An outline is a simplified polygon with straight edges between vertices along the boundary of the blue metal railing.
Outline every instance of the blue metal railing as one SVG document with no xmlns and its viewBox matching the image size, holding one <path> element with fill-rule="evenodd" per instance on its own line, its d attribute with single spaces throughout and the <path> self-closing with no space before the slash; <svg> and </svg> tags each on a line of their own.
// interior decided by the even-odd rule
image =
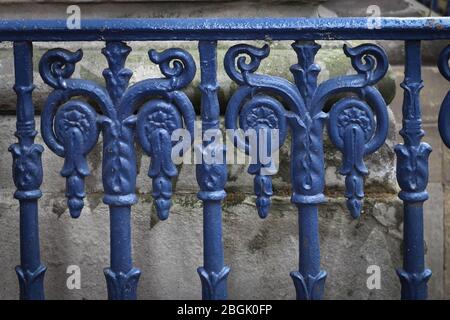
<svg viewBox="0 0 450 320">
<path fill-rule="evenodd" d="M 344 46 L 344 51 L 351 61 L 356 73 L 317 83 L 320 68 L 313 60 L 320 47 L 314 40 L 400 40 L 405 42 L 405 69 L 402 137 L 405 143 L 397 145 L 397 179 L 401 189 L 399 196 L 404 203 L 404 265 L 398 272 L 402 286 L 401 298 L 406 299 L 426 299 L 427 281 L 431 275 L 424 262 L 423 203 L 427 199 L 428 159 L 432 147 L 423 142 L 419 96 L 423 83 L 421 76 L 421 40 L 450 39 L 450 18 L 381 18 L 376 29 L 365 18 L 299 19 L 146 19 L 84 20 L 80 30 L 67 29 L 65 20 L 22 20 L 0 21 L 0 41 L 14 42 L 15 71 L 17 100 L 17 143 L 10 148 L 14 158 L 13 175 L 17 190 L 14 196 L 20 201 L 20 219 L 21 261 L 16 270 L 19 278 L 21 299 L 42 299 L 45 268 L 40 261 L 37 206 L 43 174 L 41 160 L 42 146 L 34 144 L 35 130 L 33 100 L 33 41 L 106 41 L 103 51 L 109 65 L 103 72 L 106 88 L 92 81 L 72 78 L 76 63 L 82 59 L 82 51 L 72 52 L 62 49 L 50 49 L 39 62 L 40 77 L 54 90 L 47 98 L 41 117 L 41 132 L 45 142 L 52 151 L 66 160 L 60 174 L 66 178 L 67 203 L 72 217 L 77 218 L 83 210 L 84 178 L 90 174 L 86 156 L 103 134 L 103 170 L 104 202 L 110 207 L 111 266 L 105 269 L 109 299 L 135 299 L 140 272 L 132 263 L 130 218 L 132 205 L 136 203 L 136 163 L 135 138 L 152 160 L 148 176 L 152 179 L 154 203 L 160 220 L 168 218 L 171 203 L 172 187 L 171 179 L 179 173 L 171 159 L 171 135 L 175 129 L 184 128 L 193 133 L 196 116 L 191 101 L 182 91 L 194 78 L 197 66 L 201 74 L 201 109 L 202 131 L 220 128 L 217 73 L 217 40 L 290 40 L 299 61 L 290 68 L 294 78 L 293 83 L 282 78 L 258 73 L 259 63 L 271 53 L 268 44 L 260 48 L 244 44 L 233 45 L 225 55 L 224 64 L 227 75 L 240 86 L 230 99 L 226 108 L 225 125 L 227 129 L 279 129 L 281 145 L 290 127 L 292 133 L 291 170 L 293 191 L 291 201 L 298 208 L 299 242 L 299 268 L 291 273 L 298 299 L 321 299 L 327 273 L 321 269 L 318 221 L 319 205 L 325 201 L 323 130 L 326 125 L 330 139 L 344 156 L 340 174 L 345 176 L 347 207 L 354 219 L 360 215 L 364 194 L 364 178 L 368 173 L 363 158 L 378 149 L 385 141 L 389 129 L 386 103 L 374 85 L 384 77 L 388 67 L 387 56 L 382 48 L 374 44 L 365 44 L 352 48 Z M 226 196 L 227 167 L 222 161 L 226 149 L 219 143 L 210 140 L 199 147 L 204 158 L 212 149 L 213 160 L 195 165 L 199 190 L 198 197 L 203 203 L 204 265 L 198 269 L 201 280 L 203 299 L 226 299 L 229 268 L 224 264 L 221 202 Z M 163 77 L 145 80 L 129 86 L 132 71 L 125 68 L 125 61 L 131 50 L 123 41 L 178 40 L 197 41 L 200 57 L 198 66 L 188 52 L 175 48 L 160 52 L 149 50 L 149 59 L 159 66 Z M 258 160 L 248 168 L 253 176 L 258 214 L 263 218 L 269 214 L 272 191 L 271 173 L 266 173 L 271 164 Z M 447 95 L 442 107 L 438 126 L 445 143 L 450 147 L 450 99 Z M 442 53 L 439 63 L 440 72 L 450 81 L 449 47 Z M 323 112 L 324 105 L 334 94 L 347 92 L 353 94 L 336 102 L 328 113 Z M 248 152 L 247 141 L 241 140 L 235 143 Z M 99 113 L 88 101 L 100 108 Z"/>
</svg>

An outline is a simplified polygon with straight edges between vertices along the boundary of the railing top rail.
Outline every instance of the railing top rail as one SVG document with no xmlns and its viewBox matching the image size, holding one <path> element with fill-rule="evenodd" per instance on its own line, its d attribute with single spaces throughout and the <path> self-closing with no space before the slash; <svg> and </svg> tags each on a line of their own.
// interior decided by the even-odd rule
<svg viewBox="0 0 450 320">
<path fill-rule="evenodd" d="M 81 29 L 69 29 L 65 20 L 0 20 L 0 41 L 88 41 L 121 40 L 125 41 L 176 40 L 321 40 L 417 40 L 450 39 L 450 18 L 446 17 L 414 18 L 361 18 L 230 18 L 130 19 L 91 19 L 81 20 Z M 378 19 L 374 28 L 373 19 Z"/>
</svg>

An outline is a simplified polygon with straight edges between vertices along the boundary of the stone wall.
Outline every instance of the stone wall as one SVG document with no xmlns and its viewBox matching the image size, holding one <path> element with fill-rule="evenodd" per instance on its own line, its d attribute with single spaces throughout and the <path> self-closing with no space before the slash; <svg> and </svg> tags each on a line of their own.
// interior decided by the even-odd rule
<svg viewBox="0 0 450 320">
<path fill-rule="evenodd" d="M 400 141 L 398 135 L 402 98 L 399 84 L 403 79 L 402 43 L 396 42 L 382 43 L 389 55 L 392 69 L 379 87 L 392 110 L 389 138 L 383 147 L 366 160 L 371 174 L 366 181 L 366 200 L 361 218 L 353 221 L 346 210 L 342 178 L 338 173 L 341 156 L 326 139 L 326 194 L 329 201 L 320 208 L 320 226 L 322 266 L 328 273 L 325 299 L 398 299 L 400 287 L 394 268 L 401 266 L 402 206 L 397 198 L 393 146 Z M 232 269 L 229 279 L 229 296 L 233 299 L 294 299 L 294 288 L 288 272 L 297 269 L 297 210 L 289 203 L 289 140 L 281 152 L 281 170 L 274 180 L 275 195 L 270 215 L 265 221 L 258 218 L 252 194 L 252 180 L 244 166 L 230 166 L 227 187 L 228 196 L 224 204 L 224 229 L 225 261 Z M 42 260 L 48 267 L 45 283 L 47 299 L 102 299 L 106 297 L 106 288 L 102 268 L 109 265 L 109 227 L 107 207 L 102 203 L 101 168 L 101 146 L 97 145 L 88 157 L 92 175 L 88 177 L 86 205 L 81 217 L 75 221 L 69 217 L 64 196 L 65 180 L 58 175 L 64 161 L 46 149 L 43 158 L 45 176 L 42 188 L 44 195 L 40 202 L 40 225 Z M 134 264 L 142 270 L 138 293 L 140 299 L 200 299 L 200 285 L 196 270 L 202 263 L 202 220 L 201 205 L 196 196 L 197 189 L 193 165 L 182 165 L 175 189 L 174 205 L 168 221 L 159 222 L 154 211 L 150 194 L 151 183 L 146 175 L 149 159 L 139 151 L 138 203 L 133 210 L 133 242 Z M 450 87 L 433 66 L 442 43 L 424 43 L 424 75 L 423 106 L 427 137 L 434 150 L 431 157 L 430 199 L 426 204 L 426 225 L 427 264 L 434 271 L 430 283 L 430 298 L 444 298 L 444 263 L 449 264 L 450 248 L 444 246 L 446 230 L 450 230 L 450 205 L 444 206 L 449 190 L 448 166 L 450 155 L 440 141 L 436 127 L 437 111 L 444 96 Z M 292 11 L 297 16 L 364 16 L 368 6 L 376 1 L 342 1 L 266 1 L 244 2 L 230 1 L 152 2 L 138 1 L 126 4 L 108 1 L 89 1 L 81 5 L 82 17 L 182 17 L 225 16 L 293 16 Z M 14 107 L 12 51 L 9 43 L 0 44 L 0 121 L 3 137 L 0 141 L 0 153 L 5 155 L 0 163 L 0 259 L 4 271 L 0 275 L 0 299 L 15 299 L 19 295 L 14 267 L 18 262 L 18 202 L 12 198 L 14 187 L 11 176 L 11 158 L 7 153 L 8 146 L 15 142 L 15 126 Z M 85 55 L 74 76 L 103 82 L 101 72 L 107 65 L 99 51 L 103 43 L 35 43 L 35 66 L 47 48 L 58 46 L 73 50 L 83 47 Z M 26 1 L 0 0 L 0 18 L 64 18 L 68 1 L 45 1 L 31 4 Z M 134 49 L 126 66 L 135 72 L 132 81 L 159 76 L 158 69 L 148 61 L 147 50 L 177 45 L 186 48 L 197 58 L 196 45 L 187 43 L 129 43 Z M 342 42 L 321 42 L 323 47 L 318 56 L 318 62 L 323 70 L 320 80 L 351 72 L 349 62 L 342 52 Z M 261 65 L 261 72 L 291 78 L 288 67 L 296 61 L 289 42 L 273 42 L 271 46 L 271 56 Z M 428 13 L 425 7 L 406 1 L 379 1 L 384 16 L 420 16 Z M 70 290 L 66 288 L 67 265 L 79 265 L 82 272 L 82 290 Z M 382 273 L 382 286 L 380 290 L 367 290 L 367 266 L 380 265 Z M 219 64 L 220 98 L 222 107 L 235 88 Z M 37 88 L 34 95 L 37 110 L 41 109 L 49 90 L 35 73 Z M 198 76 L 187 92 L 197 108 L 199 107 Z M 219 62 L 231 43 L 222 41 L 219 45 Z M 445 279 L 450 296 L 450 276 Z M 37 142 L 43 143 L 39 135 Z"/>
</svg>

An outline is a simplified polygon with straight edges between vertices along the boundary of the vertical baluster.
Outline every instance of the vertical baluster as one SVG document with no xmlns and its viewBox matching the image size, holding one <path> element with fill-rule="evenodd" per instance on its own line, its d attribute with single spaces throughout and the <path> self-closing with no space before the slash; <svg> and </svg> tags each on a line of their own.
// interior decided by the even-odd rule
<svg viewBox="0 0 450 320">
<path fill-rule="evenodd" d="M 203 158 L 202 164 L 198 164 L 196 168 L 197 180 L 201 190 L 198 194 L 199 199 L 203 201 L 204 266 L 197 269 L 202 283 L 202 296 L 204 300 L 223 300 L 227 298 L 227 285 L 226 281 L 230 268 L 224 265 L 224 260 L 222 234 L 222 217 L 221 202 L 226 196 L 224 189 L 227 176 L 224 153 L 222 142 L 216 141 L 209 143 L 204 143 L 202 152 Z M 217 76 L 217 41 L 199 41 L 199 47 L 201 70 L 201 83 L 200 88 L 202 96 L 201 103 L 202 134 L 209 130 L 213 133 L 218 133 L 220 111 L 217 93 L 218 89 Z M 217 158 L 212 159 L 216 154 Z M 206 161 L 206 157 L 211 160 Z"/>
<path fill-rule="evenodd" d="M 12 145 L 9 149 L 13 156 L 13 177 L 17 190 L 13 196 L 20 201 L 20 266 L 16 267 L 20 288 L 20 299 L 29 300 L 44 300 L 43 280 L 46 267 L 41 264 L 40 257 L 38 225 L 38 200 L 42 194 L 39 188 L 42 182 L 42 170 L 41 155 L 44 147 L 33 143 L 36 135 L 34 116 L 34 108 L 32 100 L 33 82 L 33 55 L 31 42 L 15 42 L 14 47 L 15 83 L 14 89 L 17 95 L 17 121 L 16 126 L 17 130 L 15 134 L 18 139 L 18 143 Z"/>
<path fill-rule="evenodd" d="M 103 135 L 104 139 L 103 150 L 103 179 L 105 191 L 104 203 L 110 206 L 110 250 L 111 267 L 104 269 L 108 290 L 108 299 L 113 300 L 133 300 L 137 298 L 137 287 L 140 274 L 140 270 L 132 266 L 131 225 L 131 206 L 137 202 L 137 197 L 135 193 L 136 177 L 136 157 L 134 145 L 134 129 L 126 120 L 128 113 L 111 112 L 108 119 L 103 123 L 104 127 Z M 121 112 L 120 103 L 132 75 L 130 70 L 125 68 L 126 58 L 132 49 L 122 42 L 107 42 L 102 52 L 106 56 L 108 63 L 108 68 L 103 71 L 107 89 L 117 110 Z"/>
<path fill-rule="evenodd" d="M 423 215 L 423 203 L 429 198 L 426 189 L 428 181 L 428 157 L 432 148 L 426 143 L 420 141 L 425 134 L 422 127 L 419 93 L 423 86 L 421 75 L 421 46 L 420 41 L 405 41 L 405 79 L 401 86 L 404 90 L 403 117 L 403 126 L 400 133 L 404 140 L 404 144 L 397 145 L 395 149 L 397 156 L 397 179 L 401 189 L 399 196 L 404 203 L 404 248 L 403 269 L 397 270 L 402 285 L 401 294 L 402 299 L 427 299 L 427 282 L 431 275 L 431 270 L 425 269 L 424 252 Z"/>
<path fill-rule="evenodd" d="M 322 135 L 325 116 L 320 110 L 315 110 L 311 102 L 317 87 L 317 76 L 320 70 L 314 62 L 314 58 L 320 47 L 316 42 L 296 42 L 291 45 L 298 55 L 298 63 L 291 68 L 295 78 L 297 86 L 306 104 L 308 112 L 297 117 L 289 119 L 292 131 L 292 148 L 291 173 L 294 190 L 291 201 L 297 206 L 298 212 L 299 244 L 299 271 L 290 272 L 296 289 L 297 299 L 321 299 L 323 294 L 324 286 L 327 273 L 320 269 L 320 245 L 319 236 L 318 205 L 326 200 L 323 194 L 324 182 L 323 170 L 324 166 L 323 145 Z"/>
<path fill-rule="evenodd" d="M 320 269 L 320 244 L 318 230 L 318 208 L 317 204 L 307 204 L 297 203 L 298 213 L 299 245 L 299 271 L 291 272 L 291 276 L 295 284 L 297 299 L 302 300 L 310 299 L 315 300 L 321 299 L 323 294 L 325 281 L 327 273 Z"/>
</svg>

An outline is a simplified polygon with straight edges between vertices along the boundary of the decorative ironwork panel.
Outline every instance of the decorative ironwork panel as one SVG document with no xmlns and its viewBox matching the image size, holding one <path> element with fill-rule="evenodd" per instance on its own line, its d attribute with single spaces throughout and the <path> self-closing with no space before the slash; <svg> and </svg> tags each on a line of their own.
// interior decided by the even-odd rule
<svg viewBox="0 0 450 320">
<path fill-rule="evenodd" d="M 226 282 L 230 268 L 224 265 L 224 259 L 222 237 L 222 225 L 221 202 L 227 194 L 224 189 L 227 178 L 227 170 L 224 161 L 224 146 L 219 142 L 210 141 L 199 147 L 202 160 L 196 167 L 197 180 L 200 187 L 198 198 L 203 201 L 204 267 L 197 268 L 202 284 L 202 297 L 206 300 L 222 300 L 227 298 L 227 286 Z M 200 90 L 202 94 L 201 105 L 202 133 L 210 132 L 214 135 L 219 134 L 219 116 L 220 112 L 217 93 L 219 88 L 217 81 L 217 41 L 200 41 L 198 46 L 200 55 L 201 79 Z M 211 155 L 209 160 L 207 155 Z"/>
<path fill-rule="evenodd" d="M 103 200 L 110 207 L 111 267 L 105 269 L 109 299 L 135 299 L 140 270 L 132 266 L 130 213 L 132 205 L 138 201 L 135 193 L 136 183 L 136 155 L 134 145 L 135 135 L 145 152 L 152 160 L 148 175 L 152 178 L 154 202 L 159 218 L 163 220 L 167 219 L 170 207 L 172 191 L 171 178 L 177 175 L 177 170 L 171 160 L 171 134 L 174 130 L 185 126 L 193 133 L 195 115 L 193 107 L 186 95 L 179 90 L 186 86 L 194 77 L 196 70 L 193 58 L 182 49 L 169 49 L 159 53 L 153 50 L 148 51 L 150 60 L 160 66 L 164 78 L 144 80 L 128 87 L 132 71 L 125 68 L 126 59 L 131 50 L 124 42 L 107 42 L 102 52 L 108 62 L 108 67 L 103 73 L 106 83 L 106 88 L 91 81 L 71 78 L 76 64 L 82 57 L 82 50 L 72 53 L 62 49 L 52 49 L 43 56 L 40 62 L 40 73 L 45 82 L 55 89 L 50 95 L 43 109 L 41 130 L 46 143 L 52 151 L 66 160 L 60 174 L 67 179 L 66 185 L 69 211 L 72 217 L 78 218 L 83 207 L 84 189 L 84 179 L 89 173 L 86 157 L 95 145 L 100 132 L 103 134 L 103 170 L 102 174 L 105 193 Z M 90 98 L 101 109 L 100 114 L 88 103 Z M 141 107 L 138 113 L 134 114 L 137 107 Z"/>
<path fill-rule="evenodd" d="M 360 214 L 363 194 L 363 176 L 369 174 L 363 162 L 363 157 L 377 150 L 383 143 L 387 135 L 387 128 L 388 119 L 386 106 L 381 94 L 372 86 L 383 77 L 387 70 L 387 57 L 382 49 L 374 45 L 367 44 L 352 48 L 344 47 L 345 54 L 350 57 L 357 74 L 328 80 L 318 85 L 316 80 L 321 68 L 313 61 L 320 47 L 317 43 L 296 41 L 292 45 L 299 62 L 290 68 L 295 80 L 295 84 L 281 78 L 256 73 L 261 61 L 269 55 L 269 46 L 258 48 L 247 45 L 237 45 L 229 49 L 225 57 L 225 68 L 229 76 L 241 86 L 231 99 L 227 108 L 226 121 L 227 128 L 236 129 L 238 120 L 242 129 L 279 129 L 279 144 L 285 141 L 287 125 L 292 131 L 291 166 L 291 179 L 293 186 L 292 202 L 297 206 L 299 218 L 299 270 L 291 273 L 295 286 L 298 299 L 320 299 L 323 294 L 326 272 L 320 269 L 320 254 L 318 228 L 318 204 L 325 202 L 324 184 L 323 128 L 328 120 L 328 130 L 331 140 L 343 154 L 343 165 L 340 172 L 346 176 L 346 188 L 347 206 L 352 216 L 356 219 Z M 271 175 L 261 175 L 262 165 L 258 162 L 249 167 L 249 173 L 255 174 L 255 184 L 256 204 L 259 215 L 264 219 L 267 215 L 272 193 Z M 355 97 L 342 99 L 332 107 L 329 116 L 322 110 L 329 97 L 340 92 L 353 92 Z M 249 153 L 250 146 L 241 138 L 237 145 Z M 242 54 L 248 55 L 251 59 L 247 63 Z M 280 96 L 280 101 L 273 99 Z"/>
<path fill-rule="evenodd" d="M 419 95 L 423 83 L 421 76 L 421 40 L 450 39 L 450 18 L 380 18 L 379 28 L 373 29 L 366 18 L 305 19 L 295 18 L 218 19 L 134 19 L 84 20 L 80 30 L 67 29 L 66 20 L 0 20 L 0 41 L 14 42 L 15 90 L 17 94 L 17 142 L 10 147 L 13 157 L 13 177 L 17 190 L 13 196 L 20 201 L 20 264 L 16 269 L 19 279 L 21 299 L 42 299 L 45 268 L 40 261 L 38 226 L 38 202 L 43 175 L 41 160 L 43 147 L 33 142 L 36 135 L 32 97 L 33 85 L 32 41 L 104 41 L 106 45 L 102 52 L 109 64 L 103 73 L 106 85 L 72 77 L 83 52 L 54 49 L 47 51 L 40 60 L 39 72 L 45 83 L 53 89 L 46 100 L 41 116 L 41 135 L 50 150 L 65 160 L 60 174 L 66 179 L 67 207 L 72 218 L 79 218 L 84 207 L 85 179 L 90 173 L 87 157 L 102 135 L 103 153 L 102 166 L 103 200 L 110 210 L 110 266 L 104 270 L 109 299 L 136 299 L 140 270 L 133 267 L 131 240 L 131 208 L 138 200 L 136 193 L 136 143 L 151 160 L 148 175 L 151 180 L 153 201 L 159 220 L 168 219 L 173 194 L 172 179 L 178 175 L 173 156 L 174 147 L 181 143 L 192 146 L 196 116 L 192 103 L 183 91 L 194 79 L 197 67 L 200 71 L 200 118 L 203 141 L 194 147 L 197 155 L 196 176 L 199 187 L 198 197 L 203 205 L 203 266 L 198 268 L 203 299 L 220 300 L 227 298 L 227 280 L 231 273 L 225 263 L 222 230 L 222 202 L 226 196 L 227 169 L 225 145 L 221 139 L 217 50 L 217 41 L 290 40 L 298 62 L 290 67 L 294 81 L 257 72 L 270 53 L 269 45 L 256 47 L 242 43 L 229 47 L 224 59 L 224 70 L 238 86 L 226 105 L 224 128 L 234 130 L 233 143 L 252 158 L 247 172 L 252 175 L 257 213 L 262 219 L 268 216 L 273 194 L 272 177 L 277 171 L 277 160 L 271 155 L 284 144 L 289 133 L 291 137 L 291 200 L 298 212 L 299 253 L 298 270 L 291 272 L 298 299 L 322 299 L 327 275 L 321 268 L 319 237 L 319 206 L 325 202 L 324 147 L 324 128 L 332 143 L 342 155 L 341 175 L 345 176 L 345 202 L 352 218 L 359 218 L 364 204 L 364 180 L 370 173 L 363 160 L 382 146 L 388 133 L 388 114 L 386 104 L 376 86 L 388 70 L 388 61 L 384 50 L 372 42 L 353 47 L 343 46 L 344 53 L 350 60 L 355 72 L 317 83 L 321 68 L 314 60 L 321 47 L 316 40 L 405 40 L 405 69 L 402 137 L 405 142 L 396 146 L 398 183 L 401 189 L 399 196 L 404 203 L 404 264 L 398 271 L 402 287 L 401 299 L 426 299 L 427 281 L 431 275 L 424 262 L 423 203 L 427 200 L 428 162 L 431 147 L 423 141 Z M 180 48 L 173 48 L 160 52 L 149 50 L 149 59 L 159 67 L 163 77 L 144 80 L 129 86 L 132 71 L 126 68 L 126 61 L 131 49 L 124 41 L 168 41 L 181 40 L 198 42 L 199 60 L 196 64 L 191 54 Z M 444 99 L 439 118 L 439 130 L 446 145 L 450 147 L 450 94 Z M 438 67 L 445 78 L 450 81 L 450 45 L 441 54 Z M 174 133 L 185 128 L 190 139 L 173 139 Z M 325 105 L 338 94 L 340 98 L 326 111 Z M 257 133 L 253 142 L 246 133 L 250 131 Z"/>
</svg>

